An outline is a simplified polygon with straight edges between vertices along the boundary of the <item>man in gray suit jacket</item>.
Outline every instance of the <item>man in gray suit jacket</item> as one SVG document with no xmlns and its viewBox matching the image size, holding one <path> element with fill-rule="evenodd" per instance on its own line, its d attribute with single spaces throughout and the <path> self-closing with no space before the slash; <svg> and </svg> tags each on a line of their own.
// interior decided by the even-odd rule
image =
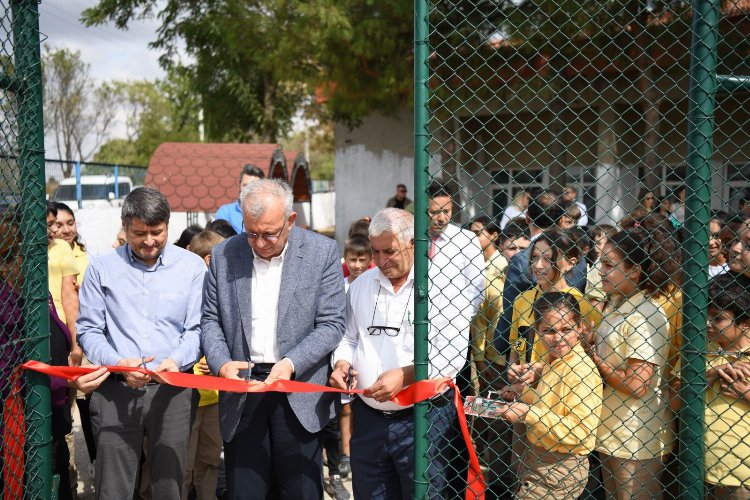
<svg viewBox="0 0 750 500">
<path fill-rule="evenodd" d="M 286 183 L 276 180 L 258 180 L 243 188 L 241 196 L 245 233 L 231 238 L 214 248 L 205 288 L 202 322 L 202 347 L 212 372 L 229 379 L 247 378 L 267 382 L 288 379 L 326 385 L 330 372 L 330 354 L 344 334 L 345 298 L 338 248 L 334 241 L 294 226 L 296 215 L 292 210 L 292 191 Z M 337 394 L 268 392 L 252 394 L 220 393 L 220 426 L 225 445 L 225 459 L 229 497 L 235 499 L 263 499 L 267 498 L 322 499 L 321 470 L 322 428 L 336 415 L 339 398 Z"/>
</svg>

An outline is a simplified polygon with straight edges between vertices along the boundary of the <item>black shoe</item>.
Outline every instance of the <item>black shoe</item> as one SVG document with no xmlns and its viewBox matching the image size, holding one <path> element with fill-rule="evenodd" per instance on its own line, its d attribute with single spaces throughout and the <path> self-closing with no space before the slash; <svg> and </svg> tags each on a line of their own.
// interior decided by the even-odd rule
<svg viewBox="0 0 750 500">
<path fill-rule="evenodd" d="M 350 457 L 347 455 L 342 455 L 340 460 L 339 467 L 339 471 L 342 478 L 344 479 L 348 478 L 348 477 L 351 472 Z"/>
<path fill-rule="evenodd" d="M 347 500 L 350 498 L 350 494 L 343 484 L 341 477 L 336 475 L 330 477 L 327 481 L 324 481 L 324 490 L 332 497 L 336 500 Z"/>
</svg>

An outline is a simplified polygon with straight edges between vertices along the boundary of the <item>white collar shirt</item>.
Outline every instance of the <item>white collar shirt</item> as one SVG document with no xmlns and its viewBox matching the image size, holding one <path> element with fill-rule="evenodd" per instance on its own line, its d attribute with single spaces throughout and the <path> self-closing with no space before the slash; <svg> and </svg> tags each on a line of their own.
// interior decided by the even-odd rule
<svg viewBox="0 0 750 500">
<path fill-rule="evenodd" d="M 479 242 L 474 234 L 449 223 L 440 235 L 433 239 L 437 248 L 428 266 L 429 284 L 428 288 L 429 302 L 428 318 L 430 322 L 428 355 L 430 360 L 429 369 L 429 378 L 448 377 L 454 379 L 466 363 L 469 340 L 469 328 L 471 320 L 476 314 L 483 299 L 485 261 Z"/>
<path fill-rule="evenodd" d="M 262 259 L 253 253 L 250 306 L 252 322 L 250 341 L 250 360 L 254 363 L 276 363 L 279 359 L 277 340 L 278 305 L 286 246 L 281 254 L 268 260 Z"/>
<path fill-rule="evenodd" d="M 383 372 L 396 368 L 414 365 L 413 293 L 414 285 L 413 268 L 406 281 L 396 292 L 387 277 L 376 267 L 360 275 L 350 286 L 347 299 L 347 321 L 345 334 L 332 356 L 333 365 L 340 360 L 348 361 L 357 373 L 357 388 L 364 389 L 370 387 Z M 380 403 L 371 398 L 360 396 L 365 403 L 374 408 L 382 410 L 396 410 L 404 408 L 391 402 Z M 371 335 L 367 329 L 371 326 L 386 326 L 400 329 L 397 335 L 390 336 L 383 332 L 377 335 Z"/>
</svg>

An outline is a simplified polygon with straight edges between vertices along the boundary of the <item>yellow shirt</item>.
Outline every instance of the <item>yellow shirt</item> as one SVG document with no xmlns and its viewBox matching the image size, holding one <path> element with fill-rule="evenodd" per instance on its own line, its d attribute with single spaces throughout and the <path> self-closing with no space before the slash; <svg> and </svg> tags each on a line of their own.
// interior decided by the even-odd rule
<svg viewBox="0 0 750 500">
<path fill-rule="evenodd" d="M 641 460 L 659 457 L 671 451 L 674 445 L 674 421 L 667 405 L 668 389 L 667 380 L 670 327 L 665 313 L 658 304 L 640 293 L 617 303 L 610 303 L 605 308 L 604 317 L 595 335 L 597 354 L 617 370 L 625 370 L 629 359 L 645 361 L 655 366 L 646 394 L 640 399 L 615 390 L 606 384 L 603 391 L 603 405 L 597 439 L 597 451 L 620 458 L 631 460 Z"/>
<path fill-rule="evenodd" d="M 528 443 L 558 453 L 571 453 L 579 455 L 587 455 L 594 450 L 596 442 L 596 430 L 599 425 L 602 402 L 602 379 L 595 364 L 578 343 L 569 354 L 546 365 L 535 389 L 526 389 L 521 399 L 531 406 L 525 418 Z"/>
<path fill-rule="evenodd" d="M 720 381 L 707 388 L 705 418 L 705 460 L 706 482 L 727 487 L 739 487 L 750 488 L 750 403 L 746 400 L 736 399 L 722 395 L 720 391 Z M 707 369 L 738 360 L 735 354 L 718 353 L 707 354 Z"/>
<path fill-rule="evenodd" d="M 66 323 L 65 313 L 62 306 L 62 282 L 64 277 L 78 274 L 78 272 L 72 250 L 68 243 L 60 239 L 54 239 L 52 243 L 48 248 L 48 284 L 59 318 Z"/>
<path fill-rule="evenodd" d="M 666 295 L 661 294 L 653 297 L 653 301 L 661 307 L 667 317 L 669 323 L 670 333 L 670 347 L 668 356 L 669 376 L 673 376 L 679 369 L 679 354 L 682 342 L 681 334 L 682 326 L 682 304 L 683 302 L 681 290 L 678 289 Z"/>
<path fill-rule="evenodd" d="M 79 285 L 82 284 L 86 269 L 89 265 L 89 258 L 87 252 L 78 244 L 74 243 L 72 250 L 77 270 L 78 268 L 77 282 Z"/>
<path fill-rule="evenodd" d="M 218 391 L 214 390 L 198 389 L 200 396 L 199 402 L 198 406 L 200 407 L 218 403 L 219 399 Z M 193 368 L 193 373 L 196 375 L 200 375 L 202 374 L 198 368 L 198 364 L 196 363 Z M 199 361 L 201 362 L 205 362 L 205 356 Z"/>
<path fill-rule="evenodd" d="M 532 333 L 527 330 L 533 327 L 534 320 L 532 308 L 534 301 L 544 292 L 537 286 L 522 293 L 515 299 L 513 305 L 512 322 L 510 327 L 509 340 L 512 349 L 518 353 L 519 362 L 525 362 L 527 337 Z M 570 294 L 577 298 L 583 318 L 595 328 L 601 320 L 602 315 L 581 293 L 576 287 L 568 287 L 558 291 Z M 531 363 L 538 361 L 545 356 L 546 351 L 539 338 L 534 335 L 533 351 L 530 359 Z"/>
<path fill-rule="evenodd" d="M 470 335 L 474 360 L 483 360 L 505 366 L 505 356 L 501 355 L 494 347 L 494 334 L 502 308 L 502 296 L 505 280 L 505 274 L 508 264 L 503 254 L 498 250 L 485 264 L 484 272 L 485 282 L 484 299 L 477 314 L 472 320 L 470 327 Z"/>
</svg>

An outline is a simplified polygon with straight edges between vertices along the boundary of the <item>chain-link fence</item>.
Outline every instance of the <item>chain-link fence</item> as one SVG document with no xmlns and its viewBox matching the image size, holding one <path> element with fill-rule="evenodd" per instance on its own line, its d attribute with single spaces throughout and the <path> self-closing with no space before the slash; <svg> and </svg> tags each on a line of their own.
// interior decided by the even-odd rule
<svg viewBox="0 0 750 500">
<path fill-rule="evenodd" d="M 0 54 L 0 153 L 2 157 L 0 173 L 0 338 L 0 382 L 2 417 L 0 439 L 2 454 L 0 461 L 0 486 L 4 498 L 49 498 L 51 490 L 50 391 L 47 376 L 20 375 L 20 364 L 27 359 L 49 360 L 47 281 L 47 240 L 44 219 L 45 208 L 40 50 L 38 24 L 38 2 L 34 0 L 15 0 L 0 3 L 2 50 Z"/>
<path fill-rule="evenodd" d="M 662 498 L 747 498 L 750 493 L 750 413 L 748 308 L 750 184 L 750 2 L 743 0 L 623 0 L 619 1 L 515 0 L 415 1 L 415 184 L 416 198 L 415 325 L 417 378 L 455 375 L 470 403 L 472 437 L 488 485 L 487 498 Z M 415 498 L 463 498 L 467 460 L 452 419 L 435 404 L 418 407 Z"/>
</svg>

